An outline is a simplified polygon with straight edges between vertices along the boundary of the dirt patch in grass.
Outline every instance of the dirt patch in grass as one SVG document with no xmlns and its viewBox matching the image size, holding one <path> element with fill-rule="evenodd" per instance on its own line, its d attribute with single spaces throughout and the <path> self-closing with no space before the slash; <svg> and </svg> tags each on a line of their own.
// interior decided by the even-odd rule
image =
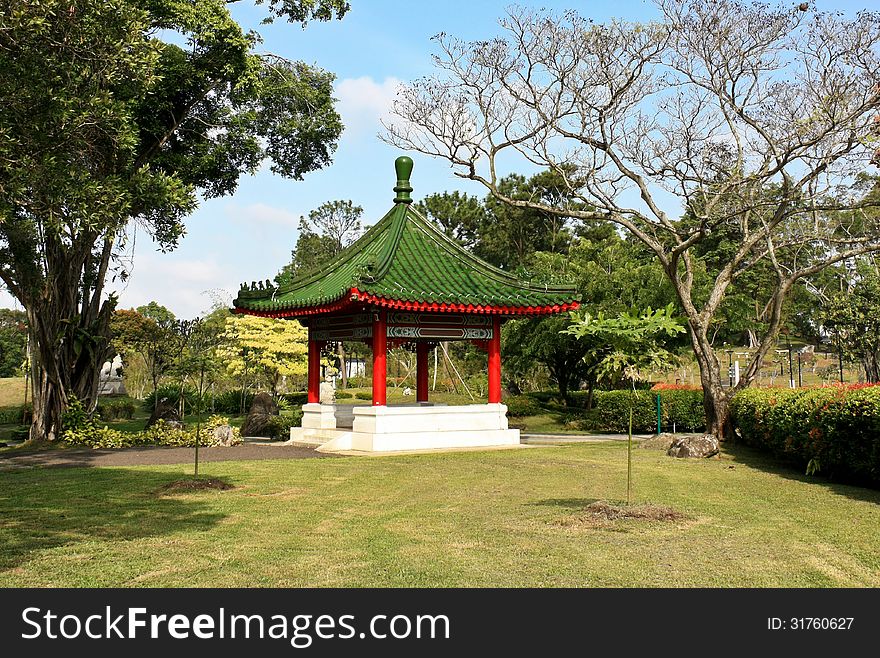
<svg viewBox="0 0 880 658">
<path fill-rule="evenodd" d="M 157 494 L 161 495 L 176 492 L 187 492 L 209 490 L 229 490 L 234 488 L 234 486 L 222 480 L 215 478 L 188 478 L 177 480 L 164 485 L 157 490 Z"/>
<path fill-rule="evenodd" d="M 561 521 L 560 525 L 568 527 L 581 527 L 592 528 L 605 527 L 622 520 L 669 522 L 681 521 L 688 518 L 686 515 L 670 507 L 647 504 L 632 505 L 616 504 L 603 501 L 597 501 L 588 505 L 579 512 Z"/>
</svg>

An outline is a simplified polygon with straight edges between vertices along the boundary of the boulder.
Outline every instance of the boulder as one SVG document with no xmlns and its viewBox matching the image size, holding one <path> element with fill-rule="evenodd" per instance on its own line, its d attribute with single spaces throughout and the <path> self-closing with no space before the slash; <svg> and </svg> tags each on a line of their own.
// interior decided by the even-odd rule
<svg viewBox="0 0 880 658">
<path fill-rule="evenodd" d="M 161 398 L 148 420 L 145 428 L 151 427 L 160 419 L 170 426 L 182 427 L 182 425 L 176 405 L 169 402 L 168 398 Z"/>
<path fill-rule="evenodd" d="M 703 435 L 679 437 L 674 440 L 668 450 L 666 454 L 673 457 L 686 458 L 695 458 L 710 457 L 716 455 L 719 451 L 719 441 L 714 435 L 708 434 Z"/>
<path fill-rule="evenodd" d="M 225 447 L 230 447 L 236 444 L 237 442 L 232 426 L 227 425 L 221 425 L 214 428 L 212 432 L 213 436 L 213 445 Z"/>
<path fill-rule="evenodd" d="M 655 449 L 667 451 L 676 439 L 678 438 L 676 434 L 665 432 L 664 433 L 656 434 L 645 440 L 640 442 L 638 448 Z"/>
<path fill-rule="evenodd" d="M 271 396 L 268 393 L 262 392 L 255 396 L 249 412 L 241 428 L 241 436 L 260 436 L 271 437 L 273 433 L 273 423 L 272 418 L 278 415 L 278 408 Z"/>
</svg>

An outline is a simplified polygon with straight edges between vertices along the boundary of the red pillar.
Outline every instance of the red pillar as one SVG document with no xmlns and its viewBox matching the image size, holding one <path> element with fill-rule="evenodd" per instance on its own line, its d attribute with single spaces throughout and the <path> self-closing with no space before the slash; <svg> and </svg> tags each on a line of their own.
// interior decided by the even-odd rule
<svg viewBox="0 0 880 658">
<path fill-rule="evenodd" d="M 416 398 L 418 402 L 428 402 L 428 344 L 423 342 L 416 343 L 417 375 L 417 393 Z"/>
<path fill-rule="evenodd" d="M 308 397 L 307 399 L 309 403 L 320 403 L 320 343 L 310 337 L 308 341 Z"/>
<path fill-rule="evenodd" d="M 372 391 L 372 406 L 386 406 L 386 380 L 387 376 L 386 369 L 387 333 L 386 311 L 382 310 L 377 313 L 373 322 L 372 332 L 373 362 Z"/>
<path fill-rule="evenodd" d="M 501 372 L 500 327 L 500 318 L 497 316 L 493 316 L 493 333 L 488 345 L 488 400 L 489 404 L 501 402 Z"/>
</svg>

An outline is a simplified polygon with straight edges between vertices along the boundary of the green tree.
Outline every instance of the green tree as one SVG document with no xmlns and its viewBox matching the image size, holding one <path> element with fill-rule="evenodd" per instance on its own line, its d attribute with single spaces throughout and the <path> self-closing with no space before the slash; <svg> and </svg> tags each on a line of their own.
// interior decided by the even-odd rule
<svg viewBox="0 0 880 658">
<path fill-rule="evenodd" d="M 148 305 L 139 307 L 138 310 L 119 310 L 114 312 L 110 322 L 111 346 L 115 351 L 123 356 L 124 361 L 138 355 L 143 361 L 151 382 L 154 399 L 154 410 L 158 407 L 158 397 L 155 393 L 163 376 L 170 373 L 180 353 L 178 334 L 179 323 L 169 310 L 153 301 Z"/>
<path fill-rule="evenodd" d="M 199 199 L 233 193 L 240 174 L 254 172 L 265 159 L 274 173 L 296 179 L 328 163 L 342 127 L 332 99 L 332 75 L 315 67 L 253 52 L 260 36 L 239 27 L 222 0 L 204 2 L 99 0 L 0 1 L 0 182 L 0 280 L 26 309 L 32 346 L 34 417 L 30 438 L 50 441 L 58 436 L 62 412 L 71 394 L 93 406 L 97 393 L 99 365 L 108 355 L 110 318 L 116 300 L 103 291 L 109 270 L 126 277 L 115 257 L 130 221 L 143 226 L 164 251 L 173 248 L 184 231 L 184 221 Z M 343 0 L 271 0 L 267 5 L 270 16 L 302 22 L 340 17 L 349 7 Z M 165 33 L 186 45 L 160 41 Z"/>
<path fill-rule="evenodd" d="M 338 200 L 324 203 L 310 212 L 308 218 L 301 216 L 299 224 L 299 236 L 295 247 L 291 254 L 291 262 L 286 265 L 276 277 L 276 282 L 283 286 L 299 273 L 320 267 L 328 262 L 360 237 L 362 230 L 361 218 L 364 208 L 355 205 L 349 200 Z"/>
<path fill-rule="evenodd" d="M 499 201 L 493 194 L 485 198 L 486 215 L 478 231 L 478 241 L 474 248 L 475 253 L 486 261 L 509 271 L 532 268 L 534 262 L 533 256 L 536 252 L 567 253 L 571 239 L 570 222 L 565 215 L 527 207 L 518 207 Z M 504 194 L 513 199 L 551 204 L 555 208 L 582 208 L 583 204 L 573 202 L 570 194 L 566 194 L 564 176 L 556 172 L 546 171 L 527 178 L 518 174 L 512 174 L 499 181 L 499 189 L 504 189 Z"/>
<path fill-rule="evenodd" d="M 456 192 L 433 193 L 415 204 L 415 208 L 423 215 L 442 229 L 446 235 L 456 240 L 463 246 L 472 250 L 478 242 L 480 230 L 486 225 L 487 215 L 485 207 L 481 201 L 476 197 Z"/>
<path fill-rule="evenodd" d="M 665 308 L 654 310 L 649 308 L 642 312 L 633 311 L 619 314 L 615 317 L 606 317 L 600 313 L 596 316 L 576 311 L 572 313 L 572 324 L 564 332 L 577 338 L 597 339 L 608 344 L 608 351 L 597 366 L 603 375 L 610 378 L 627 377 L 632 383 L 630 400 L 627 454 L 627 506 L 632 503 L 632 432 L 635 380 L 643 370 L 666 367 L 674 361 L 674 354 L 666 347 L 666 340 L 686 331 L 684 327 L 674 316 L 672 303 Z"/>
<path fill-rule="evenodd" d="M 0 309 L 0 377 L 14 377 L 19 375 L 26 358 L 27 338 L 27 316 L 23 311 L 8 309 Z"/>
<path fill-rule="evenodd" d="M 858 360 L 862 363 L 867 381 L 873 383 L 880 382 L 880 273 L 873 267 L 863 263 L 859 276 L 850 289 L 834 296 L 823 305 L 821 316 L 824 329 L 834 337 L 836 345 L 843 350 L 843 356 L 848 359 Z"/>
<path fill-rule="evenodd" d="M 876 72 L 880 63 L 880 14 L 864 11 L 852 16 L 815 10 L 810 3 L 769 5 L 732 0 L 654 0 L 660 17 L 648 24 L 613 20 L 599 24 L 574 12 L 558 15 L 546 10 L 513 7 L 501 21 L 504 36 L 469 43 L 444 34 L 438 40 L 437 75 L 414 81 L 399 94 L 394 110 L 403 121 L 389 124 L 385 139 L 394 145 L 448 160 L 460 177 L 476 181 L 513 212 L 539 211 L 557 216 L 610 223 L 644 245 L 659 263 L 676 296 L 700 372 L 708 427 L 717 437 L 725 436 L 730 395 L 754 382 L 785 321 L 786 302 L 799 281 L 858 255 L 880 251 L 880 218 L 867 211 L 880 203 L 876 195 L 851 193 L 853 183 L 877 161 L 877 116 L 880 106 Z M 715 317 L 736 282 L 764 267 L 770 272 L 763 324 L 755 337 L 758 345 L 736 388 L 726 388 L 721 361 L 713 343 Z M 568 195 L 583 206 L 567 207 L 523 195 L 497 172 L 518 164 L 550 168 L 564 180 Z M 719 230 L 729 233 L 731 250 L 712 265 L 704 262 L 699 248 Z M 669 212 L 673 207 L 694 215 L 688 222 Z"/>
<path fill-rule="evenodd" d="M 236 376 L 242 377 L 243 389 L 247 387 L 247 372 L 263 374 L 273 394 L 277 394 L 277 389 L 282 377 L 294 375 L 304 375 L 307 371 L 307 330 L 297 321 L 276 319 L 245 315 L 235 315 L 227 318 L 221 351 L 229 372 Z"/>
</svg>

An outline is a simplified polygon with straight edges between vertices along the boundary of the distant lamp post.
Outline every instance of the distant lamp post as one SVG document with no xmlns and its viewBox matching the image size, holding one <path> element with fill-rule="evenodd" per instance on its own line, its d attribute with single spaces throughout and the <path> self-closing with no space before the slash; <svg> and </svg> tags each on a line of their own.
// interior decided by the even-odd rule
<svg viewBox="0 0 880 658">
<path fill-rule="evenodd" d="M 802 364 L 801 353 L 799 350 L 797 353 L 798 375 L 798 386 L 799 388 L 803 386 L 802 381 Z"/>
</svg>

